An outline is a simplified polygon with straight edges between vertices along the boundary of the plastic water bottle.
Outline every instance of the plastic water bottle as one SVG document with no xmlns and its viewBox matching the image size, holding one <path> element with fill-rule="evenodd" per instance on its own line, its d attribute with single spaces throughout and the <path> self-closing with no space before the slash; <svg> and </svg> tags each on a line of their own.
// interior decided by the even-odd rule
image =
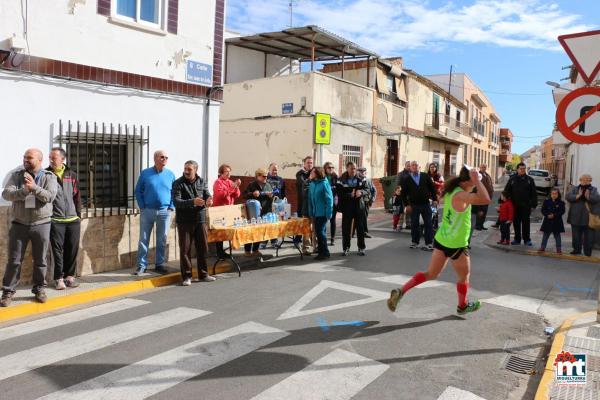
<svg viewBox="0 0 600 400">
<path fill-rule="evenodd" d="M 257 223 L 256 217 L 255 219 L 254 216 L 251 220 L 251 225 L 256 225 Z"/>
</svg>

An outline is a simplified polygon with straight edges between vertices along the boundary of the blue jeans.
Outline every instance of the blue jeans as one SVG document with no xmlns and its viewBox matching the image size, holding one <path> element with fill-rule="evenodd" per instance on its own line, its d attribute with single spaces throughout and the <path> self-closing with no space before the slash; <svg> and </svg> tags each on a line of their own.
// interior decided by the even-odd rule
<svg viewBox="0 0 600 400">
<path fill-rule="evenodd" d="M 315 217 L 314 222 L 315 220 L 315 233 L 317 238 L 318 246 L 318 254 L 324 256 L 331 256 L 327 246 L 327 236 L 326 231 L 329 220 L 327 217 Z"/>
<path fill-rule="evenodd" d="M 425 244 L 428 245 L 433 243 L 432 214 L 431 208 L 428 203 L 423 205 L 412 205 L 411 222 L 411 228 L 412 242 L 418 244 L 420 241 L 421 232 L 420 231 L 420 216 L 422 216 L 424 223 L 424 228 Z"/>
<path fill-rule="evenodd" d="M 159 266 L 164 264 L 166 260 L 165 255 L 165 251 L 167 239 L 167 234 L 171 216 L 168 209 L 160 209 L 162 210 L 144 208 L 141 212 L 140 221 L 140 238 L 138 248 L 137 266 L 146 268 L 148 264 L 147 257 L 150 237 L 155 223 L 156 225 L 156 252 L 155 265 Z"/>
</svg>

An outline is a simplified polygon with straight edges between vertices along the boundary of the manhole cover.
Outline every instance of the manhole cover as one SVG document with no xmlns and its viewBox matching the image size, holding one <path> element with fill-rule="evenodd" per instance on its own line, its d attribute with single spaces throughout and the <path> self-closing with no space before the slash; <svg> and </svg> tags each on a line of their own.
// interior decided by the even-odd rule
<svg viewBox="0 0 600 400">
<path fill-rule="evenodd" d="M 526 374 L 531 375 L 535 373 L 536 359 L 529 359 L 514 355 L 510 355 L 506 364 L 505 369 L 517 373 L 522 374 Z"/>
<path fill-rule="evenodd" d="M 598 326 L 593 326 L 588 328 L 587 336 L 592 338 L 599 339 L 600 339 L 600 327 Z"/>
</svg>

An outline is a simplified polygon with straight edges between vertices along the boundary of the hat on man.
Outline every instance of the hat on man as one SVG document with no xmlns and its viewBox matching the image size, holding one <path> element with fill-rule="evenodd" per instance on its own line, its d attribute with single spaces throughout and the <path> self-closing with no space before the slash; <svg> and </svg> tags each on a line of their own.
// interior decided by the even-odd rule
<svg viewBox="0 0 600 400">
<path fill-rule="evenodd" d="M 364 167 L 360 167 L 356 170 L 359 172 L 366 172 L 367 169 Z"/>
</svg>

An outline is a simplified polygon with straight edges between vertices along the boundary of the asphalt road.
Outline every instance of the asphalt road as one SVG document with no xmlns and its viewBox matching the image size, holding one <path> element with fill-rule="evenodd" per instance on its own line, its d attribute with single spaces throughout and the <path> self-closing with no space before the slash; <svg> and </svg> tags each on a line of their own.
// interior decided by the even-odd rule
<svg viewBox="0 0 600 400">
<path fill-rule="evenodd" d="M 407 294 L 395 314 L 388 311 L 384 301 L 390 290 L 426 266 L 431 253 L 409 249 L 409 234 L 391 232 L 391 215 L 375 215 L 366 257 L 339 257 L 339 244 L 328 263 L 303 262 L 288 249 L 280 259 L 265 261 L 264 268 L 245 272 L 241 278 L 227 274 L 213 283 L 196 283 L 189 287 L 168 287 L 61 316 L 64 320 L 58 327 L 51 316 L 26 324 L 0 327 L 0 392 L 5 399 L 84 399 L 252 399 L 443 399 L 533 399 L 540 374 L 519 374 L 503 368 L 511 355 L 535 362 L 533 369 L 541 368 L 540 358 L 549 342 L 542 331 L 547 324 L 555 325 L 571 314 L 595 309 L 598 281 L 596 265 L 504 253 L 482 245 L 486 232 L 474 236 L 471 297 L 485 300 L 481 311 L 461 318 L 455 312 L 457 298 L 451 266 L 440 277 L 439 282 L 431 282 Z"/>
</svg>

